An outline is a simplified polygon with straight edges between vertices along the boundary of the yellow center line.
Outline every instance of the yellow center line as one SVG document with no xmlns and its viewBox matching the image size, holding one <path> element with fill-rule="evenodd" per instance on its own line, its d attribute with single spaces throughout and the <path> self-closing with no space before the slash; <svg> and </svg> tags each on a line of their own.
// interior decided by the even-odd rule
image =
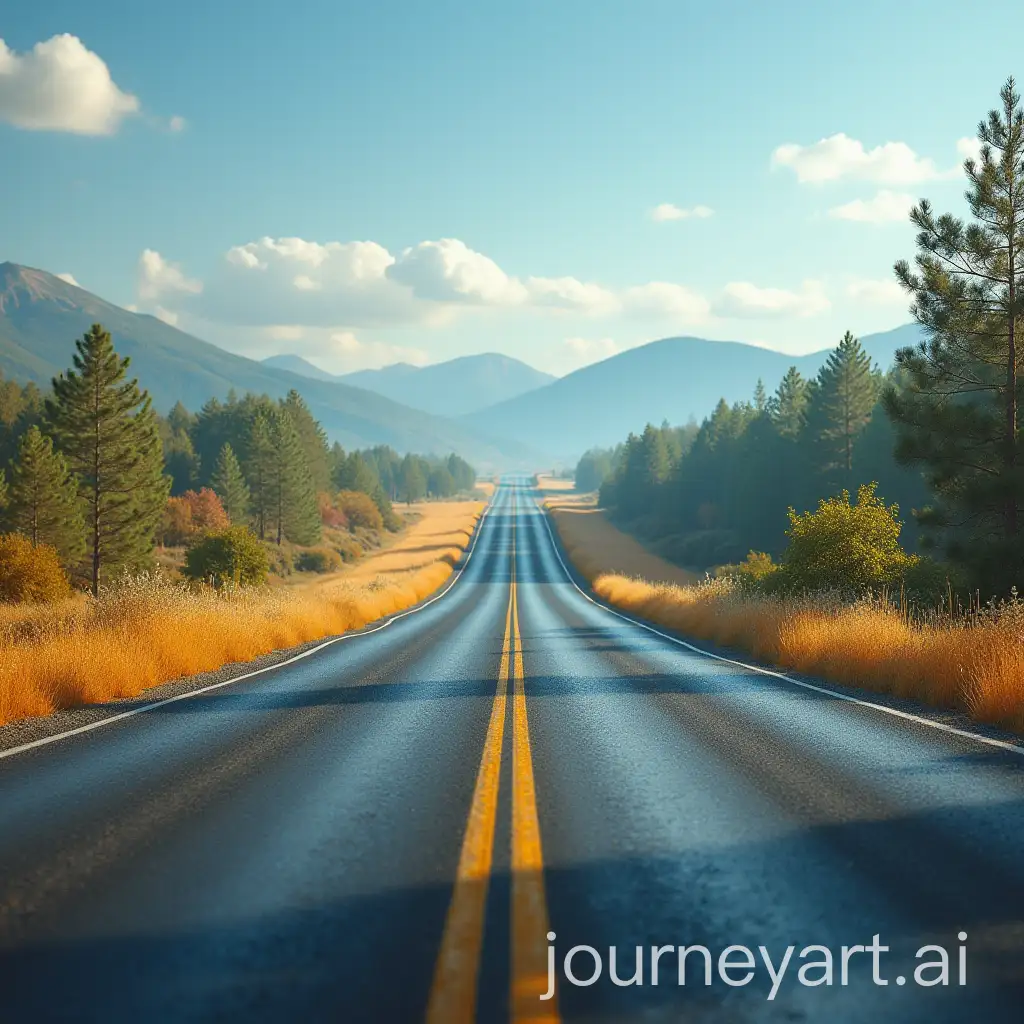
<svg viewBox="0 0 1024 1024">
<path fill-rule="evenodd" d="M 560 1024 L 556 999 L 542 1000 L 548 989 L 546 937 L 549 929 L 539 824 L 526 707 L 522 644 L 519 625 L 516 574 L 516 521 L 513 516 L 511 584 L 497 687 L 463 842 L 454 889 L 445 924 L 426 1014 L 427 1024 L 470 1024 L 475 1020 L 479 971 L 484 935 L 486 902 L 491 872 L 507 696 L 510 680 L 513 685 L 511 944 L 510 1018 L 513 1023 Z"/>
<path fill-rule="evenodd" d="M 491 871 L 506 707 L 506 697 L 511 665 L 513 597 L 510 593 L 498 681 L 460 856 L 455 885 L 447 916 L 426 1014 L 427 1024 L 468 1024 L 475 1020 L 479 969 L 483 940 L 486 901 Z"/>
<path fill-rule="evenodd" d="M 512 629 L 514 638 L 513 759 L 512 804 L 511 973 L 510 1018 L 513 1023 L 529 1021 L 533 1024 L 558 1024 L 557 995 L 546 1002 L 541 998 L 548 990 L 547 937 L 549 922 L 543 873 L 543 859 L 527 715 L 522 647 L 518 616 L 517 586 L 513 569 L 511 604 Z M 515 535 L 513 531 L 513 560 L 515 549 Z"/>
</svg>

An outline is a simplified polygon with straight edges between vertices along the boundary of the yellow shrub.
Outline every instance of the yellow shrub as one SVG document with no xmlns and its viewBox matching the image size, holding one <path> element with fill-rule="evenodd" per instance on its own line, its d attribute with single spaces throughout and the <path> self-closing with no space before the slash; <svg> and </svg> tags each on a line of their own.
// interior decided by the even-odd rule
<svg viewBox="0 0 1024 1024">
<path fill-rule="evenodd" d="M 68 596 L 70 589 L 68 577 L 61 565 L 56 548 L 43 544 L 33 546 L 30 540 L 21 534 L 0 535 L 0 601 L 16 603 L 46 603 L 56 601 Z"/>
</svg>

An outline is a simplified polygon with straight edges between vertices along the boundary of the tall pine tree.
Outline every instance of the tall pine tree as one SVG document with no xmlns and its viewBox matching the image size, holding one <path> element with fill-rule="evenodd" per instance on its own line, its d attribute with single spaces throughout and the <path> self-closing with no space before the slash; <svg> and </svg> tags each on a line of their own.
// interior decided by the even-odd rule
<svg viewBox="0 0 1024 1024">
<path fill-rule="evenodd" d="M 274 443 L 274 453 L 272 485 L 273 512 L 277 543 L 281 543 L 284 537 L 299 545 L 313 545 L 321 538 L 321 522 L 317 500 L 317 494 L 297 429 L 286 409 L 281 409 L 272 421 L 272 436 Z"/>
<path fill-rule="evenodd" d="M 313 545 L 320 539 L 321 527 L 317 498 L 299 437 L 291 418 L 283 407 L 277 406 L 257 413 L 250 432 L 247 474 L 251 496 L 251 510 L 257 532 L 261 539 L 272 535 L 279 545 L 285 538 L 299 545 Z"/>
<path fill-rule="evenodd" d="M 979 124 L 977 133 L 982 145 L 980 160 L 965 160 L 970 223 L 948 215 L 936 217 L 926 199 L 911 210 L 911 221 L 918 227 L 916 271 L 904 260 L 895 265 L 896 276 L 913 298 L 911 313 L 927 334 L 922 345 L 897 353 L 897 365 L 905 374 L 904 386 L 887 388 L 884 404 L 898 431 L 897 458 L 924 466 L 937 501 L 919 519 L 944 541 L 948 555 L 970 567 L 981 585 L 1003 589 L 1024 580 L 1024 471 L 1020 435 L 1021 365 L 1024 342 L 1024 112 L 1012 77 L 1001 90 L 1001 105 Z"/>
<path fill-rule="evenodd" d="M 212 488 L 220 500 L 233 525 L 240 525 L 248 522 L 251 498 L 248 486 L 243 475 L 237 458 L 230 444 L 226 443 L 221 447 L 212 479 Z"/>
<path fill-rule="evenodd" d="M 293 389 L 282 402 L 282 408 L 290 418 L 297 434 L 304 459 L 315 491 L 320 492 L 328 491 L 331 483 L 331 454 L 326 433 L 318 421 L 314 418 L 305 402 L 299 393 Z"/>
<path fill-rule="evenodd" d="M 879 375 L 873 370 L 870 356 L 863 350 L 858 339 L 847 332 L 819 372 L 817 386 L 812 392 L 812 405 L 810 411 L 813 426 L 817 429 L 817 439 L 820 455 L 820 466 L 831 483 L 849 486 L 852 478 L 855 440 L 870 419 L 879 392 Z"/>
<path fill-rule="evenodd" d="M 121 568 L 139 566 L 148 559 L 169 491 L 169 478 L 164 477 L 160 436 L 148 393 L 139 389 L 137 381 L 126 377 L 130 359 L 117 356 L 109 333 L 96 323 L 77 343 L 72 369 L 53 380 L 53 396 L 46 401 L 46 412 L 58 446 L 77 477 L 85 511 L 88 573 L 93 594 L 98 594 L 101 583 Z"/>
<path fill-rule="evenodd" d="M 796 439 L 801 431 L 807 403 L 807 383 L 795 366 L 790 366 L 781 382 L 775 394 L 769 402 L 769 412 L 780 435 L 790 439 Z"/>
<path fill-rule="evenodd" d="M 85 550 L 85 527 L 77 483 L 62 454 L 54 451 L 52 440 L 34 425 L 21 437 L 18 459 L 13 465 L 8 509 L 3 517 L 8 526 L 28 537 L 33 545 L 48 544 L 55 548 L 66 566 L 78 566 Z"/>
<path fill-rule="evenodd" d="M 246 475 L 250 492 L 250 510 L 255 531 L 261 540 L 265 539 L 272 518 L 273 500 L 272 484 L 274 476 L 274 442 L 270 420 L 272 415 L 262 410 L 257 412 L 250 424 L 247 445 Z"/>
</svg>

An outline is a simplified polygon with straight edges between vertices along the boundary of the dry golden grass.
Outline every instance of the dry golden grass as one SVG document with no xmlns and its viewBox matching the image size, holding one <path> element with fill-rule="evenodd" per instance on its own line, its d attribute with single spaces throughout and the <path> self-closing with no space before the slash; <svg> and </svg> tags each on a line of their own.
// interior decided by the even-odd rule
<svg viewBox="0 0 1024 1024">
<path fill-rule="evenodd" d="M 575 488 L 574 480 L 570 479 L 566 479 L 544 474 L 537 474 L 537 489 L 543 494 L 553 493 L 558 494 L 565 492 L 573 492 Z"/>
<path fill-rule="evenodd" d="M 609 522 L 603 510 L 596 508 L 592 497 L 574 496 L 565 499 L 560 498 L 544 502 L 557 527 L 562 543 L 577 569 L 591 582 L 601 575 L 610 574 L 640 578 L 660 583 L 684 585 L 696 582 L 696 575 L 663 559 L 644 548 L 637 540 L 621 531 Z"/>
<path fill-rule="evenodd" d="M 341 570 L 339 574 L 313 581 L 310 585 L 318 587 L 335 585 L 338 581 L 355 582 L 416 572 L 432 565 L 442 563 L 452 567 L 466 548 L 476 522 L 483 510 L 485 503 L 477 501 L 418 502 L 401 510 L 413 513 L 419 518 L 402 533 L 394 543 L 369 557 Z"/>
<path fill-rule="evenodd" d="M 80 704 L 134 696 L 151 686 L 363 626 L 412 605 L 434 592 L 451 576 L 455 560 L 465 548 L 482 507 L 478 502 L 438 503 L 393 547 L 358 564 L 350 572 L 302 588 L 241 590 L 230 595 L 192 589 L 154 577 L 130 581 L 95 601 L 80 596 L 51 606 L 0 606 L 0 723 Z"/>
<path fill-rule="evenodd" d="M 978 720 L 1024 732 L 1024 607 L 1011 605 L 976 617 L 972 620 L 936 616 L 929 621 L 913 621 L 900 611 L 879 601 L 851 605 L 824 597 L 788 599 L 744 595 L 729 581 L 715 580 L 696 585 L 678 585 L 665 580 L 647 582 L 640 570 L 593 569 L 604 564 L 608 524 L 600 531 L 581 530 L 582 516 L 554 512 L 554 518 L 564 545 L 579 570 L 588 576 L 597 595 L 617 607 L 681 633 L 746 650 L 756 658 L 785 669 L 965 711 Z"/>
</svg>

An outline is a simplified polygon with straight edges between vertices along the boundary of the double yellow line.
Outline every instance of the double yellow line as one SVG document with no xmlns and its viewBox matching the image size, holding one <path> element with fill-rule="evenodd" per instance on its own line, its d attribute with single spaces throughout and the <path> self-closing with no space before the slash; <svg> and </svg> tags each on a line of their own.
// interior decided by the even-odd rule
<svg viewBox="0 0 1024 1024">
<path fill-rule="evenodd" d="M 497 685 L 465 833 L 452 898 L 450 903 L 427 1010 L 427 1024 L 470 1024 L 476 1017 L 479 969 L 485 929 L 485 911 L 492 864 L 508 687 L 512 684 L 513 738 L 512 742 L 511 947 L 510 1022 L 559 1024 L 556 1000 L 542 1001 L 539 997 L 547 991 L 547 936 L 549 924 L 543 875 L 543 861 L 527 715 L 524 671 L 517 602 L 515 522 L 513 518 L 511 585 Z"/>
</svg>

